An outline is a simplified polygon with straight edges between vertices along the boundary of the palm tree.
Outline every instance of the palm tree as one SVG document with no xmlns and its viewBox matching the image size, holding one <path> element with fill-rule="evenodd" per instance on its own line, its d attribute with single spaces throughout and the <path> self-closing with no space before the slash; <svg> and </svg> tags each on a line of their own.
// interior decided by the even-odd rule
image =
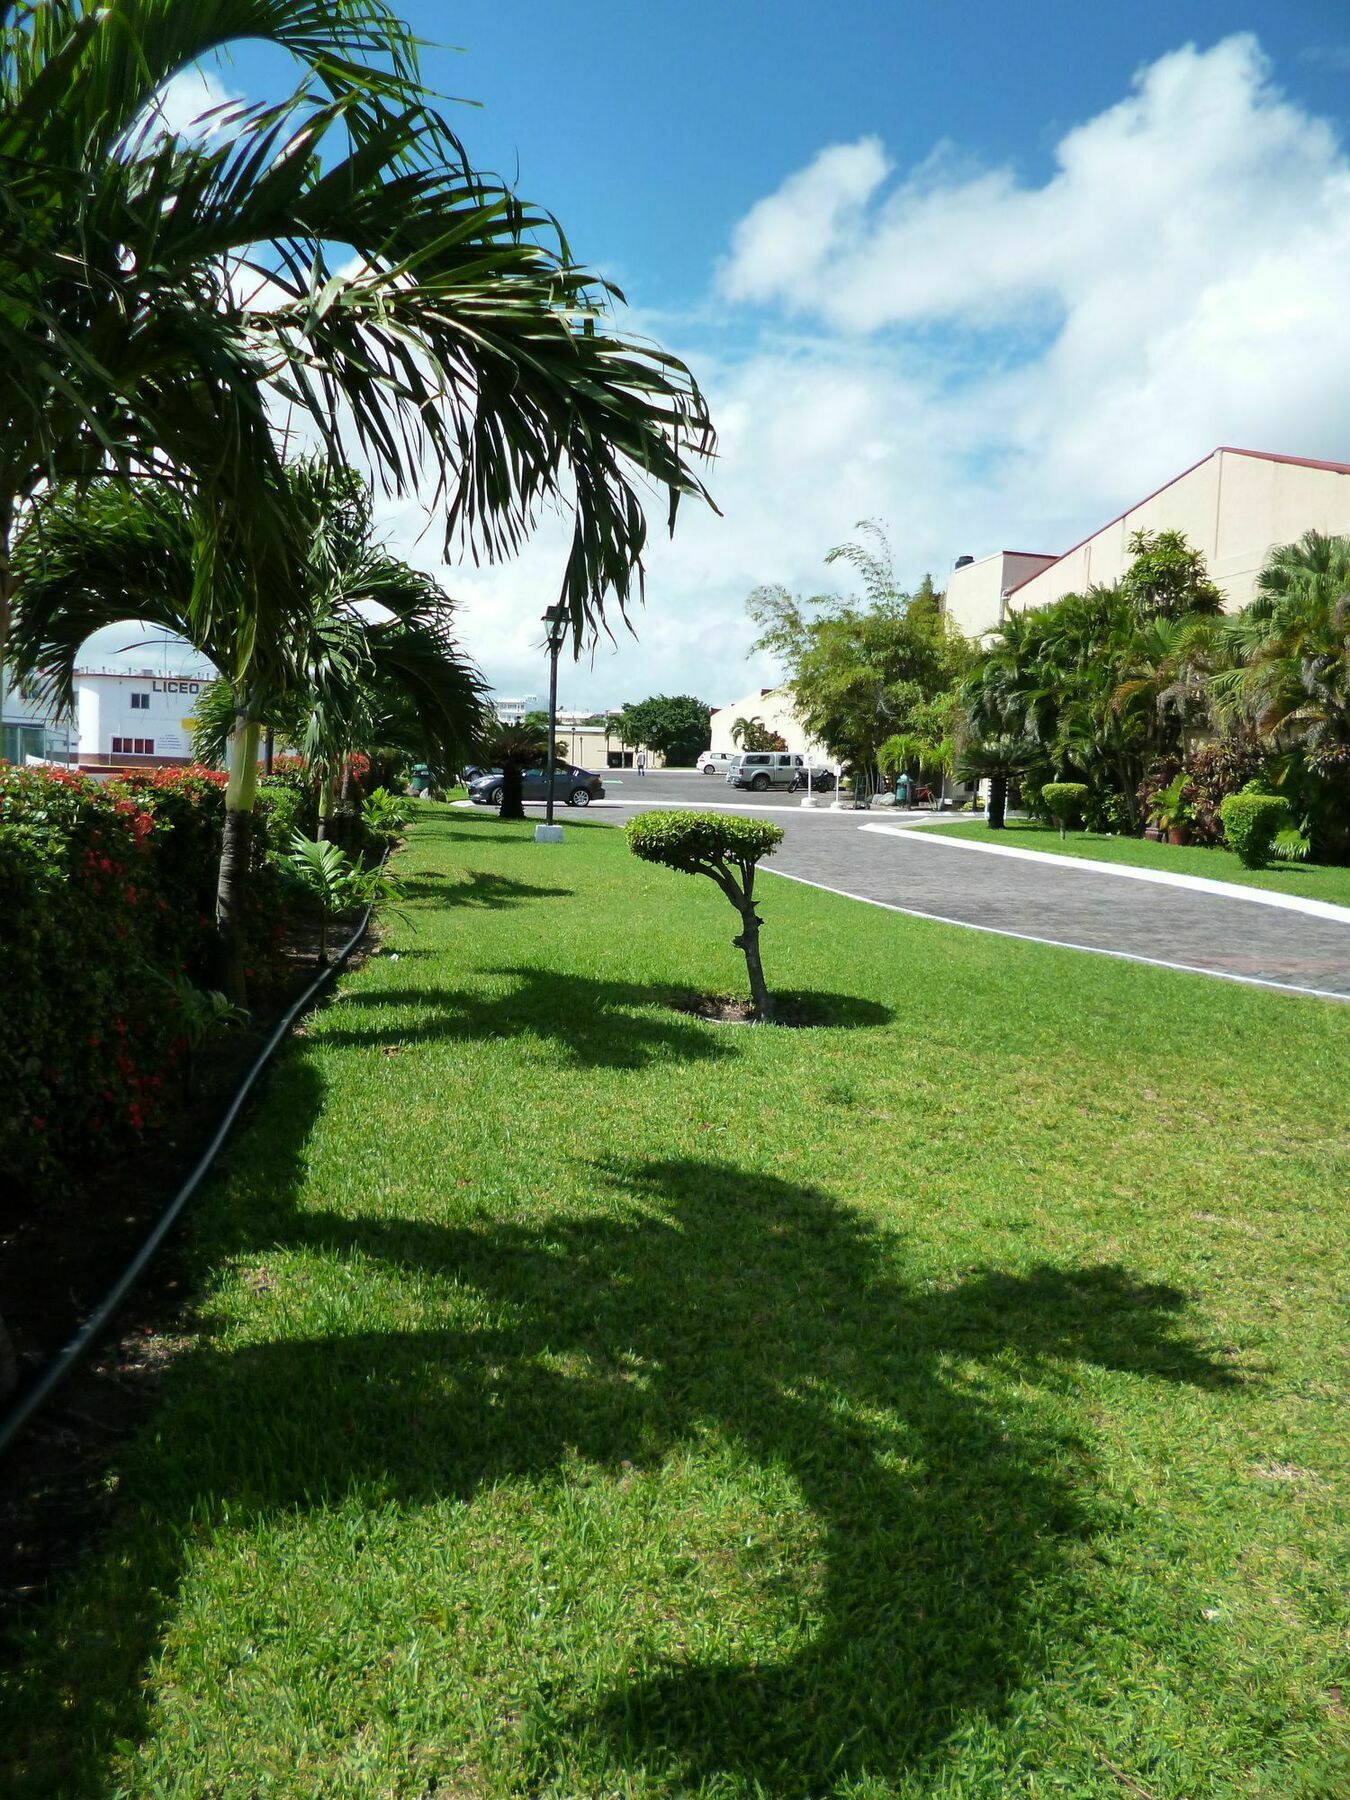
<svg viewBox="0 0 1350 1800">
<path fill-rule="evenodd" d="M 1243 667 L 1233 693 L 1265 736 L 1313 751 L 1350 744 L 1350 539 L 1308 531 L 1298 542 L 1275 549 L 1258 581 L 1257 596 L 1232 623 L 1232 637 Z"/>
<path fill-rule="evenodd" d="M 286 519 L 267 402 L 280 397 L 336 452 L 342 439 L 360 447 L 398 491 L 429 478 L 452 540 L 490 557 L 515 551 L 542 509 L 561 503 L 574 521 L 561 587 L 578 645 L 612 593 L 621 611 L 642 576 L 646 523 L 638 482 L 666 489 L 671 526 L 682 495 L 707 495 L 689 460 L 714 442 L 704 401 L 689 371 L 675 358 L 595 328 L 614 290 L 576 265 L 557 223 L 474 170 L 420 79 L 414 38 L 380 0 L 219 0 L 207 8 L 160 0 L 0 0 L 0 536 L 0 668 L 4 665 L 13 587 L 12 534 L 38 491 L 106 469 L 173 476 L 205 492 L 203 517 L 222 518 L 247 553 L 233 576 L 251 625 L 229 674 L 241 690 L 273 687 L 272 646 L 284 637 L 285 594 L 275 579 Z M 203 136 L 168 137 L 158 107 L 166 82 L 245 38 L 286 50 L 300 65 L 298 88 L 281 104 L 230 104 Z M 237 730 L 257 725 L 242 709 Z"/>
<path fill-rule="evenodd" d="M 522 722 L 499 725 L 488 741 L 487 754 L 493 766 L 501 766 L 502 784 L 498 816 L 504 820 L 520 820 L 525 818 L 523 803 L 523 771 L 546 763 L 548 751 L 548 733 L 533 725 Z"/>
<path fill-rule="evenodd" d="M 254 618 L 243 600 L 234 557 L 222 552 L 221 532 L 182 491 L 168 484 L 129 485 L 110 478 L 58 490 L 33 512 L 15 548 L 19 585 L 13 644 L 21 667 L 39 669 L 52 696 L 68 705 L 79 649 L 93 630 L 132 615 L 186 637 L 221 670 L 229 701 L 208 701 L 208 719 L 223 742 L 230 777 L 216 901 L 224 984 L 232 1000 L 244 998 L 240 932 L 258 766 L 259 732 L 269 722 L 298 740 L 330 794 L 334 770 L 359 741 L 377 736 L 382 693 L 397 692 L 414 712 L 425 740 L 449 760 L 476 740 L 482 725 L 482 681 L 449 637 L 452 602 L 431 578 L 389 556 L 374 537 L 369 490 L 352 472 L 313 458 L 283 468 L 282 500 L 290 519 L 287 609 L 265 666 L 247 655 Z M 200 745 L 208 752 L 221 748 L 206 731 Z M 360 609 L 373 604 L 382 610 L 374 619 Z"/>
</svg>

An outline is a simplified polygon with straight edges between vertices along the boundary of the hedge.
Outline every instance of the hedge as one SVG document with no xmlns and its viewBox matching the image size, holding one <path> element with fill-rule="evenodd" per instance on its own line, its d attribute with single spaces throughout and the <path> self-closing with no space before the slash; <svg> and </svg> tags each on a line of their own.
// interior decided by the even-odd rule
<svg viewBox="0 0 1350 1800">
<path fill-rule="evenodd" d="M 181 1043 L 164 977 L 180 973 L 199 986 L 210 985 L 216 943 L 212 917 L 226 777 L 201 767 L 162 770 L 102 784 L 66 771 L 0 767 L 0 989 L 5 995 L 5 1030 L 0 1036 L 0 1173 L 38 1191 L 67 1167 L 113 1152 L 154 1124 L 173 1097 Z M 268 795 L 261 807 L 246 923 L 246 945 L 255 986 L 262 990 L 281 973 L 278 887 L 267 855 L 276 800 Z"/>
<path fill-rule="evenodd" d="M 1281 796 L 1246 792 L 1228 796 L 1222 801 L 1220 812 L 1226 840 L 1246 868 L 1261 869 L 1268 863 L 1276 835 L 1289 818 L 1288 802 Z"/>
</svg>

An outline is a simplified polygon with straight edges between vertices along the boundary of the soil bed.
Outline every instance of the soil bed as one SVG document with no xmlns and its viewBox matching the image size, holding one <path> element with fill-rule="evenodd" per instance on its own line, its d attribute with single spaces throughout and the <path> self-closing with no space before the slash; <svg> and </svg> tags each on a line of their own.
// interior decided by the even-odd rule
<svg viewBox="0 0 1350 1800">
<path fill-rule="evenodd" d="M 817 1027 L 831 1023 L 828 1011 L 819 1005 L 787 995 L 774 998 L 774 1016 L 768 1021 L 758 1020 L 751 1000 L 724 996 L 688 994 L 673 999 L 670 1004 L 674 1010 L 712 1023 L 745 1025 L 758 1024 L 787 1028 Z"/>
<path fill-rule="evenodd" d="M 247 1070 L 280 1017 L 317 974 L 318 925 L 297 921 L 282 947 L 286 978 L 260 1003 L 248 1024 L 199 1053 L 192 1097 L 181 1097 L 161 1127 L 113 1162 L 73 1171 L 63 1189 L 35 1203 L 20 1190 L 0 1194 L 0 1312 L 10 1329 L 19 1363 L 20 1394 L 93 1312 L 200 1158 Z M 189 1312 L 175 1230 L 111 1326 L 109 1339 L 68 1379 L 0 1460 L 0 1612 L 40 1591 L 51 1574 L 68 1565 L 116 1491 L 114 1463 L 120 1445 L 154 1396 L 163 1368 L 187 1341 Z M 330 945 L 343 943 L 360 918 L 356 912 L 329 929 Z M 347 962 L 352 968 L 369 952 L 369 936 Z"/>
</svg>

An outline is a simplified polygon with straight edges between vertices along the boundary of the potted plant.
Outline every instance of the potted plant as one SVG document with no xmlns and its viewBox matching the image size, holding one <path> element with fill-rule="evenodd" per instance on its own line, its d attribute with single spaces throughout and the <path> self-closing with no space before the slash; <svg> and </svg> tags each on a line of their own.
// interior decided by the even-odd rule
<svg viewBox="0 0 1350 1800">
<path fill-rule="evenodd" d="M 1183 796 L 1190 778 L 1183 770 L 1157 795 L 1149 814 L 1150 823 L 1173 845 L 1184 845 L 1189 842 L 1193 815 L 1190 805 Z"/>
</svg>

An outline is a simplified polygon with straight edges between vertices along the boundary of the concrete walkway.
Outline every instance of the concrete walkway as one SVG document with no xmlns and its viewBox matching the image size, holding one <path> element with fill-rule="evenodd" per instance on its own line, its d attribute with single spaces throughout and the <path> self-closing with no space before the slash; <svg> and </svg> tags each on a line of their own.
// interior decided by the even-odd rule
<svg viewBox="0 0 1350 1800">
<path fill-rule="evenodd" d="M 785 831 L 785 842 L 765 869 L 882 906 L 957 925 L 1229 979 L 1350 1001 L 1350 908 L 1344 921 L 1264 904 L 1239 892 L 1223 894 L 1126 878 L 1114 869 L 1069 867 L 1069 859 L 970 855 L 966 847 L 927 832 L 868 830 L 866 826 L 893 822 L 884 815 L 803 810 L 791 803 L 770 809 Z M 667 776 L 639 796 L 628 783 L 590 816 L 617 823 L 652 804 L 704 805 L 714 797 L 697 777 Z"/>
</svg>

